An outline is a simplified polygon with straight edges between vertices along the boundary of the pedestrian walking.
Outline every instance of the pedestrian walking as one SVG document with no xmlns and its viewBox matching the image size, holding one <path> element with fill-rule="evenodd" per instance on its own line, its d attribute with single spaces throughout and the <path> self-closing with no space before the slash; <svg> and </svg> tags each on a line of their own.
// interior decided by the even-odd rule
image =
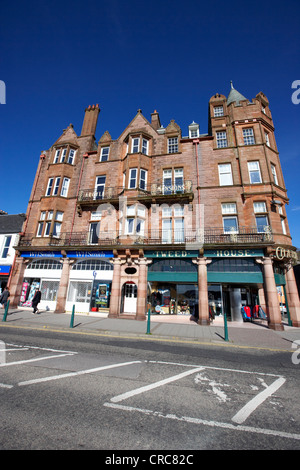
<svg viewBox="0 0 300 470">
<path fill-rule="evenodd" d="M 10 298 L 10 293 L 8 287 L 5 287 L 5 288 L 3 292 L 0 297 L 0 304 L 4 307 L 2 308 L 6 308 L 8 300 L 9 296 Z"/>
<path fill-rule="evenodd" d="M 39 313 L 37 306 L 41 299 L 41 294 L 40 290 L 37 290 L 35 293 L 33 300 L 32 299 L 33 314 L 38 313 Z"/>
</svg>

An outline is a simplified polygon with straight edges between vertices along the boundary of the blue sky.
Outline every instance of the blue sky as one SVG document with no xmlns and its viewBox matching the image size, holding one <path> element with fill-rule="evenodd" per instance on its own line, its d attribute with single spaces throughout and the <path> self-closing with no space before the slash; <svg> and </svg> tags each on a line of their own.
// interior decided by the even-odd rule
<svg viewBox="0 0 300 470">
<path fill-rule="evenodd" d="M 0 155 L 1 161 L 0 208 L 11 214 L 25 212 L 40 154 L 54 143 L 71 122 L 80 134 L 85 107 L 98 103 L 101 109 L 96 136 L 97 141 L 107 129 L 114 139 L 118 137 L 140 108 L 148 120 L 155 108 L 159 113 L 162 124 L 166 126 L 174 118 L 186 136 L 188 126 L 193 120 L 200 123 L 200 133 L 206 133 L 208 104 L 210 97 L 217 92 L 228 95 L 231 79 L 237 90 L 251 100 L 260 90 L 268 97 L 275 126 L 275 133 L 290 202 L 287 212 L 294 245 L 300 247 L 300 204 L 299 189 L 300 159 L 299 133 L 300 127 L 300 106 L 292 103 L 292 82 L 300 79 L 299 61 L 300 43 L 300 10 L 298 0 L 244 2 L 233 0 L 229 2 L 214 0 L 207 2 L 193 0 L 177 1 L 164 0 L 147 2 L 134 0 L 26 1 L 4 2 L 1 7 L 0 48 L 0 79 L 6 83 L 6 105 L 0 105 Z"/>
</svg>

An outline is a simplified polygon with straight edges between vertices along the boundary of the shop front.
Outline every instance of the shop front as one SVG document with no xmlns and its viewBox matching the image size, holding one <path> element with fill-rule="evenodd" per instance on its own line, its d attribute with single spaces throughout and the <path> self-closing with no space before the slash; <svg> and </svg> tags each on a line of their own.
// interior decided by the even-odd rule
<svg viewBox="0 0 300 470">
<path fill-rule="evenodd" d="M 113 275 L 113 266 L 109 260 L 114 254 L 109 251 L 94 252 L 76 251 L 67 253 L 67 257 L 71 260 L 69 276 L 69 283 L 65 308 L 67 312 L 72 310 L 75 305 L 75 311 L 79 313 L 98 312 L 108 314 L 110 304 L 111 286 Z"/>
<path fill-rule="evenodd" d="M 168 250 L 164 251 L 145 252 L 145 256 L 152 259 L 151 263 L 148 267 L 148 275 L 147 279 L 148 287 L 148 305 L 152 314 L 169 315 L 195 315 L 198 310 L 198 289 L 197 282 L 198 278 L 197 271 L 197 267 L 193 262 L 193 258 L 197 257 L 197 251 L 177 250 Z"/>
<path fill-rule="evenodd" d="M 33 298 L 37 290 L 41 290 L 41 301 L 39 305 L 39 309 L 51 310 L 55 309 L 58 291 L 60 283 L 62 268 L 61 260 L 62 256 L 60 252 L 25 252 L 20 255 L 24 258 L 27 258 L 28 263 L 25 268 L 19 304 L 22 307 L 31 307 Z"/>
<path fill-rule="evenodd" d="M 263 288 L 264 279 L 263 281 L 262 265 L 257 260 L 261 259 L 264 255 L 262 250 L 230 249 L 232 250 L 205 250 L 204 254 L 210 261 L 207 265 L 208 299 L 210 318 L 215 318 L 226 313 L 227 319 L 230 321 L 242 322 L 248 318 L 247 315 L 252 313 L 255 306 L 260 304 L 259 293 Z"/>
</svg>

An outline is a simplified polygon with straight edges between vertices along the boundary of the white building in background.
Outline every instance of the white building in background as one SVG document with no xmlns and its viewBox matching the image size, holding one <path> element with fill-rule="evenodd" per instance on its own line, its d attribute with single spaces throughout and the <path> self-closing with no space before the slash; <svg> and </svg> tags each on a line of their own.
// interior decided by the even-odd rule
<svg viewBox="0 0 300 470">
<path fill-rule="evenodd" d="M 23 224 L 26 218 L 25 214 L 9 215 L 3 211 L 0 211 L 0 294 L 8 284 L 9 280 L 14 264 L 15 256 L 15 251 L 14 247 L 18 244 L 19 239 L 19 235 L 22 231 Z"/>
</svg>

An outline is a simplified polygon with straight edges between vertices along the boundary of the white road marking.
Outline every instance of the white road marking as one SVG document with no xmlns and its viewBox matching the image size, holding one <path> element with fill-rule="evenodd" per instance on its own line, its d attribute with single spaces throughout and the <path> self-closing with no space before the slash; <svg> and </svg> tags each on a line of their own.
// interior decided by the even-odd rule
<svg viewBox="0 0 300 470">
<path fill-rule="evenodd" d="M 143 361 L 132 361 L 130 362 L 120 363 L 103 366 L 96 368 L 90 369 L 74 372 L 46 377 L 22 382 L 18 382 L 18 386 L 23 386 L 50 381 L 64 378 L 77 376 L 81 375 L 88 374 L 113 368 L 122 367 L 134 364 L 140 363 Z"/>
<path fill-rule="evenodd" d="M 7 389 L 13 388 L 13 385 L 11 385 L 0 383 L 0 388 L 9 388 Z"/>
<path fill-rule="evenodd" d="M 193 374 L 202 370 L 206 368 L 202 366 L 197 368 L 196 368 L 168 378 L 136 389 L 130 391 L 111 398 L 111 401 L 115 403 L 119 402 L 136 395 L 159 387 L 175 381 L 187 376 Z"/>
<path fill-rule="evenodd" d="M 29 359 L 28 360 L 14 361 L 15 362 L 2 363 L 1 362 L 0 367 L 6 367 L 14 365 L 19 365 L 27 363 L 34 362 L 51 359 L 61 357 L 72 355 L 74 354 L 72 353 L 67 353 L 65 354 L 61 354 L 49 356 L 42 357 Z"/>
<path fill-rule="evenodd" d="M 183 417 L 176 416 L 175 414 L 171 414 L 163 415 L 162 413 L 146 409 L 143 409 L 106 402 L 103 406 L 120 410 L 127 411 L 134 411 L 166 419 L 170 419 L 194 424 L 220 428 L 238 431 L 247 432 L 266 435 L 286 438 L 291 439 L 300 440 L 300 434 L 291 433 L 287 433 L 287 432 L 268 429 L 258 428 L 242 425 L 234 425 L 230 423 L 214 421 L 206 420 L 197 418 L 187 417 L 183 416 Z"/>
<path fill-rule="evenodd" d="M 285 383 L 286 379 L 281 377 L 274 382 L 264 390 L 258 394 L 243 407 L 232 419 L 233 422 L 240 424 L 244 422 L 255 409 L 265 401 L 269 397 L 274 393 Z"/>
</svg>

